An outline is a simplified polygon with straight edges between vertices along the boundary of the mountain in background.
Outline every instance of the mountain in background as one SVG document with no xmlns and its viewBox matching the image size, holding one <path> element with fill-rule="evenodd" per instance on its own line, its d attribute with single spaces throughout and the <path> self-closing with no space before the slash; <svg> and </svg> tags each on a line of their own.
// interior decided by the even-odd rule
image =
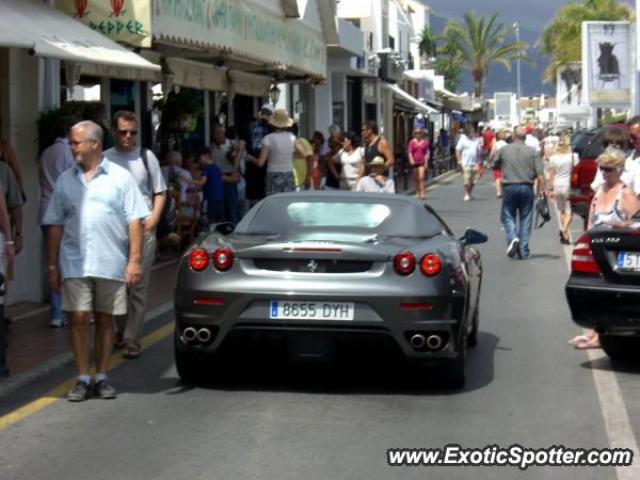
<svg viewBox="0 0 640 480">
<path fill-rule="evenodd" d="M 536 49 L 532 47 L 536 42 L 539 36 L 539 32 L 520 28 L 521 40 L 527 42 L 531 47 L 527 53 L 535 63 L 533 67 L 521 61 L 521 92 L 523 96 L 534 96 L 542 93 L 548 96 L 555 96 L 555 84 L 542 84 L 542 75 L 550 59 L 543 55 Z M 516 62 L 514 62 L 511 71 L 506 70 L 502 65 L 498 64 L 491 65 L 483 87 L 484 97 L 491 98 L 495 92 L 517 92 L 517 83 Z M 472 92 L 472 80 L 470 71 L 465 69 L 461 73 L 460 77 L 461 81 L 457 93 Z M 441 34 L 448 19 L 431 14 L 431 27 L 434 34 Z"/>
</svg>

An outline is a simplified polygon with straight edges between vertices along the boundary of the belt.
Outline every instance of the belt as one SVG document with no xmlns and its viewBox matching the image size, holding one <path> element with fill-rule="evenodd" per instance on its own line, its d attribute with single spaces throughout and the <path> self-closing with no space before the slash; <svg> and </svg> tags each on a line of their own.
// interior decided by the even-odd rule
<svg viewBox="0 0 640 480">
<path fill-rule="evenodd" d="M 533 186 L 533 183 L 531 182 L 512 182 L 508 183 L 502 182 L 503 184 L 503 186 L 515 186 L 524 185 Z"/>
</svg>

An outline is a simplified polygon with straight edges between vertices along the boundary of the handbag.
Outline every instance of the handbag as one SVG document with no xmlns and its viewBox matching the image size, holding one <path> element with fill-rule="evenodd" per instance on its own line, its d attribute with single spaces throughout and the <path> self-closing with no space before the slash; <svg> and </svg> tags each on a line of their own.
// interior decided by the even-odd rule
<svg viewBox="0 0 640 480">
<path fill-rule="evenodd" d="M 535 228 L 538 229 L 542 227 L 545 223 L 551 220 L 551 216 L 547 196 L 543 191 L 538 197 L 535 204 L 536 215 L 535 222 Z"/>
</svg>

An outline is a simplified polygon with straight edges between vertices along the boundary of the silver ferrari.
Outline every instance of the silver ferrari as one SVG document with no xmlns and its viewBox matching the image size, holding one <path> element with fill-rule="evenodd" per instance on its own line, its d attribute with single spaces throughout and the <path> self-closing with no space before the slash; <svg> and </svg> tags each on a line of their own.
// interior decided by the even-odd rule
<svg viewBox="0 0 640 480">
<path fill-rule="evenodd" d="M 180 378 L 187 383 L 197 383 L 213 364 L 222 350 L 251 344 L 255 346 L 276 339 L 291 355 L 306 358 L 331 357 L 341 337 L 385 338 L 411 362 L 421 364 L 443 363 L 451 386 L 461 387 L 465 380 L 465 354 L 467 346 L 475 345 L 478 334 L 478 308 L 482 274 L 481 254 L 473 245 L 487 241 L 485 234 L 470 229 L 460 238 L 455 236 L 440 217 L 428 206 L 407 196 L 325 191 L 281 194 L 268 197 L 252 208 L 235 229 L 228 224 L 219 224 L 198 239 L 185 254 L 180 264 L 175 295 L 175 361 Z"/>
</svg>

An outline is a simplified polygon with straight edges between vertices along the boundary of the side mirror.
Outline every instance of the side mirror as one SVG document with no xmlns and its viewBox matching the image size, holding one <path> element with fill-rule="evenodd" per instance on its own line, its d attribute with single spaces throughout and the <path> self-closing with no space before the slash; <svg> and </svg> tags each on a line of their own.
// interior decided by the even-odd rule
<svg viewBox="0 0 640 480">
<path fill-rule="evenodd" d="M 488 241 L 488 236 L 476 230 L 470 228 L 465 231 L 464 235 L 460 239 L 461 245 L 469 245 L 485 243 Z"/>
<path fill-rule="evenodd" d="M 225 223 L 219 223 L 210 225 L 209 227 L 209 231 L 211 232 L 215 232 L 219 233 L 223 235 L 227 235 L 233 232 L 235 228 L 235 227 L 232 223 L 228 222 L 223 222 Z"/>
</svg>

